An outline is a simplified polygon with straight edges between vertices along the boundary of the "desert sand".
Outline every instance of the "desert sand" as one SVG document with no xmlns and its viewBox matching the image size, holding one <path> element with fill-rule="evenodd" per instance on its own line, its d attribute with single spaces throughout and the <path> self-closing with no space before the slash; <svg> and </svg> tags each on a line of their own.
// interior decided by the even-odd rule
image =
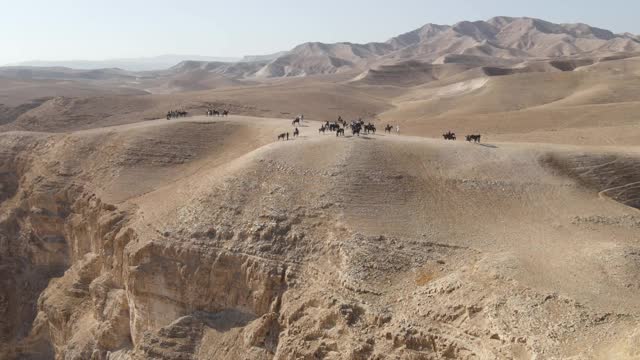
<svg viewBox="0 0 640 360">
<path fill-rule="evenodd" d="M 309 44 L 250 64 L 186 63 L 162 73 L 140 75 L 117 71 L 94 73 L 41 70 L 37 79 L 6 75 L 0 137 L 0 359 L 637 359 L 640 355 L 640 109 L 640 58 L 631 53 L 638 39 L 576 25 L 555 25 L 530 19 L 495 18 L 485 23 L 462 23 L 452 27 L 429 26 L 380 44 Z M 333 133 L 319 134 L 319 126 L 340 116 L 348 120 L 360 117 L 377 125 L 377 134 L 337 137 Z M 277 134 L 294 131 L 290 119 L 304 113 L 300 137 L 278 142 Z M 574 36 L 574 47 L 558 47 L 550 33 Z M 229 109 L 229 117 L 204 117 L 208 108 Z M 167 110 L 189 110 L 189 117 L 165 120 Z M 465 134 L 483 134 L 479 145 L 461 140 Z M 452 129 L 459 141 L 444 141 L 441 134 Z M 491 61 L 476 54 L 491 45 Z M 401 132 L 383 133 L 385 124 L 399 126 Z M 354 58 L 353 48 L 369 56 L 364 61 Z M 350 63 L 338 72 L 329 68 L 345 61 Z M 285 61 L 291 73 L 276 71 Z M 330 53 L 331 63 L 317 52 Z M 524 46 L 523 37 L 538 45 Z"/>
</svg>

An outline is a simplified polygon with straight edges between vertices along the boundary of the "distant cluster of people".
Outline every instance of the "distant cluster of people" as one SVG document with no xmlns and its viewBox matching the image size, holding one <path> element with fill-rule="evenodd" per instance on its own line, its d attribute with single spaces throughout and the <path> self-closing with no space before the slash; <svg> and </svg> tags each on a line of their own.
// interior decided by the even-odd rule
<svg viewBox="0 0 640 360">
<path fill-rule="evenodd" d="M 290 133 L 288 132 L 284 133 L 282 133 L 278 135 L 277 140 L 289 140 L 290 136 Z M 294 138 L 299 136 L 300 132 L 298 128 L 296 127 L 293 132 L 293 136 Z"/>
<path fill-rule="evenodd" d="M 227 110 L 208 109 L 206 113 L 207 116 L 227 116 L 229 115 L 229 111 Z"/>
<path fill-rule="evenodd" d="M 465 138 L 467 142 L 471 142 L 480 143 L 481 141 L 481 136 L 480 134 L 474 135 L 466 135 Z M 456 138 L 456 134 L 451 131 L 448 131 L 448 132 L 442 135 L 445 140 L 450 140 L 454 141 L 458 138 Z"/>
<path fill-rule="evenodd" d="M 327 121 L 318 129 L 319 133 L 324 134 L 327 132 L 335 132 L 337 136 L 345 136 L 345 129 L 350 129 L 353 136 L 360 136 L 361 133 L 365 134 L 376 134 L 377 129 L 374 124 L 370 122 L 365 124 L 365 121 L 360 118 L 349 123 L 342 118 L 342 116 L 338 116 L 337 120 L 332 122 Z M 282 133 L 277 136 L 277 140 L 289 140 L 291 136 L 294 138 L 299 136 L 300 132 L 298 128 L 304 120 L 304 114 L 300 114 L 293 119 L 292 124 L 295 128 L 292 135 L 288 132 Z M 188 116 L 188 112 L 183 110 L 171 110 L 167 112 L 166 119 L 178 118 Z M 206 116 L 229 116 L 228 110 L 207 109 Z M 481 134 L 465 135 L 466 142 L 481 143 Z M 444 139 L 453 141 L 457 140 L 456 133 L 449 131 L 441 135 Z M 384 129 L 386 133 L 391 134 L 395 127 L 387 123 Z M 398 135 L 400 131 L 400 126 L 396 124 L 395 130 Z"/>
<path fill-rule="evenodd" d="M 295 128 L 293 132 L 293 136 L 294 138 L 299 136 L 300 132 L 297 126 L 299 126 L 304 119 L 304 114 L 299 114 L 301 115 L 296 116 L 292 122 L 292 124 Z M 290 132 L 285 132 L 287 133 L 282 133 L 278 135 L 277 140 L 289 140 L 290 136 Z"/>
<path fill-rule="evenodd" d="M 337 120 L 332 122 L 327 121 L 318 129 L 319 133 L 324 134 L 327 132 L 335 132 L 336 136 L 345 136 L 345 129 L 350 129 L 353 136 L 360 136 L 360 134 L 375 134 L 377 130 L 376 126 L 370 122 L 366 123 L 362 118 L 348 122 L 343 119 L 340 115 Z M 294 137 L 299 136 L 299 131 L 298 127 L 304 120 L 304 115 L 302 114 L 297 116 L 292 120 L 292 124 L 295 128 L 294 133 Z M 277 140 L 287 140 L 290 138 L 289 133 L 282 133 L 277 136 Z M 388 123 L 385 128 L 385 132 L 392 133 L 394 127 Z M 400 128 L 398 124 L 395 128 L 397 134 L 400 132 Z"/>
<path fill-rule="evenodd" d="M 361 118 L 347 122 L 340 116 L 334 122 L 326 121 L 318 130 L 319 134 L 324 134 L 327 132 L 335 132 L 337 137 L 345 135 L 345 130 L 350 129 L 353 136 L 360 136 L 361 133 L 365 134 L 376 134 L 376 126 L 370 122 L 367 123 Z M 303 114 L 297 116 L 293 119 L 292 124 L 295 128 L 293 133 L 293 137 L 299 137 L 300 131 L 298 128 L 305 118 Z M 395 130 L 396 134 L 400 133 L 400 125 L 394 125 L 388 124 L 384 127 L 385 133 L 391 134 Z M 481 136 L 480 134 L 465 135 L 466 142 L 481 143 Z M 455 141 L 457 138 L 455 132 L 449 131 L 441 135 L 446 140 L 450 140 Z M 277 135 L 277 140 L 290 140 L 290 134 L 288 131 Z"/>
<path fill-rule="evenodd" d="M 362 133 L 367 134 L 375 134 L 377 130 L 374 124 L 370 122 L 365 124 L 364 120 L 360 117 L 358 120 L 354 120 L 349 123 L 343 120 L 341 116 L 339 116 L 337 121 L 331 122 L 327 121 L 326 123 L 319 128 L 319 133 L 323 134 L 327 131 L 332 132 L 336 132 L 336 136 L 344 135 L 345 128 L 349 128 L 354 136 L 358 136 Z M 385 128 L 385 132 L 391 133 L 393 126 L 388 124 Z M 399 133 L 399 126 L 396 126 L 396 132 Z"/>
<path fill-rule="evenodd" d="M 388 123 L 385 127 L 385 133 L 391 133 L 393 129 L 393 126 L 389 124 Z M 396 125 L 396 133 L 399 134 L 400 130 L 400 129 L 399 125 Z"/>
<path fill-rule="evenodd" d="M 185 117 L 189 114 L 188 113 L 187 111 L 177 111 L 171 110 L 167 112 L 166 119 L 169 120 L 173 118 Z"/>
</svg>

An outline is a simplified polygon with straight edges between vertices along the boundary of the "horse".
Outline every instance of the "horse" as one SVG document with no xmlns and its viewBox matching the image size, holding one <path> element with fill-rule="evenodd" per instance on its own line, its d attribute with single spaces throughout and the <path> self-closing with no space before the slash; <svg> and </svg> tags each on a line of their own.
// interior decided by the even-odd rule
<svg viewBox="0 0 640 360">
<path fill-rule="evenodd" d="M 222 116 L 227 116 L 229 115 L 229 111 L 228 110 L 224 110 L 221 115 Z"/>
<path fill-rule="evenodd" d="M 281 138 L 284 142 L 285 138 L 286 136 L 287 138 L 288 133 L 280 133 L 282 134 L 278 135 L 277 140 L 279 141 Z"/>
<path fill-rule="evenodd" d="M 356 135 L 359 136 L 361 131 L 361 124 L 358 122 L 352 125 L 351 126 L 352 135 Z"/>
<path fill-rule="evenodd" d="M 467 135 L 466 138 L 467 141 L 470 142 L 472 141 L 476 143 L 480 143 L 481 139 L 481 135 Z"/>
<path fill-rule="evenodd" d="M 298 137 L 299 135 L 299 129 L 296 127 L 293 133 L 293 137 Z"/>
<path fill-rule="evenodd" d="M 445 140 L 456 140 L 456 135 L 450 131 L 442 135 Z"/>
<path fill-rule="evenodd" d="M 297 117 L 292 121 L 292 124 L 293 126 L 298 125 L 300 125 L 300 119 L 301 118 Z"/>
<path fill-rule="evenodd" d="M 319 133 L 323 133 L 324 134 L 326 130 L 326 127 L 325 126 L 321 126 L 319 129 Z"/>
<path fill-rule="evenodd" d="M 344 132 L 344 128 L 341 128 L 337 130 L 336 135 L 337 137 L 341 135 L 344 136 L 345 130 Z"/>
<path fill-rule="evenodd" d="M 375 134 L 376 130 L 375 126 L 372 124 L 370 123 L 366 125 L 365 124 L 364 129 L 365 133 L 369 133 L 370 132 L 374 134 Z"/>
<path fill-rule="evenodd" d="M 392 132 L 393 126 L 392 126 L 388 124 L 385 127 L 385 133 L 388 133 L 386 132 L 390 133 Z"/>
</svg>

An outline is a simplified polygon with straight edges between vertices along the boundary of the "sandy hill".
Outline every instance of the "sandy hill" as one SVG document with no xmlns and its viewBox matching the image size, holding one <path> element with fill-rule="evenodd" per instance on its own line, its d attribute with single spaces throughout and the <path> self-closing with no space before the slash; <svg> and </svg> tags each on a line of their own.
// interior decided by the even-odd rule
<svg viewBox="0 0 640 360">
<path fill-rule="evenodd" d="M 214 72 L 217 67 L 200 63 L 182 64 L 191 68 L 192 72 L 179 72 L 171 84 L 199 90 L 165 94 L 125 96 L 109 94 L 97 96 L 91 93 L 83 97 L 64 96 L 25 102 L 19 106 L 5 106 L 2 131 L 17 130 L 61 132 L 135 122 L 163 117 L 168 110 L 184 109 L 195 115 L 202 114 L 209 108 L 228 109 L 233 114 L 289 118 L 301 113 L 319 120 L 334 120 L 339 116 L 349 119 L 362 117 L 381 126 L 387 123 L 399 124 L 411 134 L 436 138 L 449 129 L 462 133 L 480 133 L 489 138 L 511 141 L 566 143 L 589 145 L 635 145 L 640 139 L 637 114 L 640 105 L 640 58 L 623 55 L 581 61 L 564 57 L 553 60 L 531 60 L 521 64 L 494 66 L 458 63 L 430 64 L 415 61 L 382 66 L 356 76 L 352 73 L 287 78 L 262 81 L 232 80 Z M 210 82 L 227 83 L 226 87 L 206 89 Z"/>
<path fill-rule="evenodd" d="M 304 120 L 300 139 L 276 142 L 275 135 L 292 129 L 290 120 L 233 116 L 223 119 L 196 117 L 173 121 L 157 120 L 65 133 L 8 132 L 0 134 L 0 216 L 2 289 L 16 289 L 1 295 L 0 352 L 11 358 L 49 358 L 186 359 L 396 358 L 405 359 L 527 359 L 536 358 L 635 359 L 638 349 L 640 314 L 638 215 L 640 153 L 635 149 L 616 146 L 605 148 L 489 142 L 478 145 L 391 134 L 338 138 L 334 134 L 318 135 L 317 122 Z"/>
<path fill-rule="evenodd" d="M 345 82 L 346 78 L 317 78 L 309 77 L 279 82 L 183 93 L 130 96 L 109 95 L 84 97 L 55 97 L 16 113 L 4 126 L 0 126 L 0 131 L 20 130 L 60 132 L 122 124 L 161 118 L 170 110 L 187 110 L 193 115 L 202 115 L 210 108 L 227 109 L 233 114 L 242 114 L 254 116 L 289 118 L 301 113 L 314 117 L 335 120 L 339 113 L 348 118 L 366 117 L 372 118 L 392 107 L 387 96 L 398 95 L 402 92 L 395 89 L 362 87 Z"/>
<path fill-rule="evenodd" d="M 408 132 L 436 136 L 446 129 L 451 129 L 466 133 L 485 133 L 500 139 L 604 145 L 611 143 L 637 145 L 640 138 L 637 113 L 640 105 L 640 57 L 607 61 L 579 67 L 572 71 L 528 71 L 492 76 L 475 68 L 441 80 L 410 88 L 402 95 L 393 100 L 393 108 L 378 116 L 384 121 L 404 123 Z M 530 64 L 529 68 L 540 65 Z"/>
</svg>

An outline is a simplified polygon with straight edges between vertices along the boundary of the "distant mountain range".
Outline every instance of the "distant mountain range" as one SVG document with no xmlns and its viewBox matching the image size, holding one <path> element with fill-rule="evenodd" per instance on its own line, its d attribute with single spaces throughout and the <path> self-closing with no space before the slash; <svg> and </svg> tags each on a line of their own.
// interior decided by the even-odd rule
<svg viewBox="0 0 640 360">
<path fill-rule="evenodd" d="M 615 34 L 610 31 L 589 26 L 585 24 L 556 24 L 533 18 L 496 17 L 487 21 L 461 22 L 452 26 L 429 24 L 381 43 L 356 44 L 348 43 L 307 43 L 297 46 L 289 52 L 275 59 L 256 72 L 257 77 L 297 76 L 324 73 L 334 73 L 357 70 L 365 70 L 373 66 L 388 65 L 405 61 L 417 61 L 434 64 L 469 62 L 492 64 L 517 63 L 534 59 L 542 59 L 583 56 L 598 57 L 624 52 L 640 52 L 640 37 L 630 34 Z"/>
<path fill-rule="evenodd" d="M 451 26 L 430 24 L 382 42 L 359 44 L 345 42 L 328 44 L 316 42 L 303 43 L 290 50 L 268 55 L 246 56 L 242 59 L 171 55 L 139 59 L 121 59 L 105 61 L 31 62 L 20 64 L 26 66 L 63 67 L 77 69 L 110 68 L 106 73 L 91 73 L 73 74 L 65 70 L 59 77 L 78 76 L 89 78 L 107 76 L 140 76 L 130 72 L 155 70 L 142 76 L 181 76 L 180 84 L 185 84 L 187 79 L 195 79 L 201 83 L 209 77 L 213 79 L 250 80 L 330 74 L 353 73 L 355 79 L 366 79 L 367 74 L 380 70 L 384 72 L 395 71 L 394 66 L 401 66 L 404 71 L 416 71 L 427 74 L 429 78 L 442 71 L 441 66 L 456 65 L 458 70 L 480 67 L 507 67 L 486 70 L 495 73 L 505 73 L 521 72 L 533 62 L 546 62 L 554 69 L 564 71 L 573 69 L 578 64 L 586 64 L 615 56 L 640 54 L 640 36 L 628 33 L 620 34 L 583 24 L 557 24 L 538 19 L 525 17 L 495 17 L 485 21 L 463 21 Z M 13 69 L 11 76 L 25 75 L 42 76 L 42 72 L 33 75 L 24 69 Z M 571 61 L 571 64 L 557 63 L 558 60 Z M 127 74 L 119 73 L 118 69 L 128 70 Z M 378 79 L 384 73 L 376 73 Z"/>
<path fill-rule="evenodd" d="M 235 62 L 242 59 L 229 57 L 216 57 L 193 55 L 173 55 L 168 54 L 153 57 L 133 58 L 102 60 L 80 60 L 58 61 L 27 61 L 10 65 L 15 66 L 53 67 L 62 67 L 75 69 L 88 70 L 111 68 L 117 68 L 130 71 L 144 71 L 163 70 L 175 65 L 181 61 L 190 60 L 209 62 Z"/>
<path fill-rule="evenodd" d="M 357 44 L 345 42 L 329 44 L 316 42 L 304 43 L 288 51 L 262 57 L 246 57 L 241 72 L 234 64 L 214 65 L 201 62 L 197 65 L 190 61 L 189 67 L 201 69 L 209 68 L 215 73 L 235 78 L 272 78 L 355 72 L 365 72 L 371 69 L 391 66 L 407 62 L 429 64 L 463 64 L 467 66 L 511 66 L 532 61 L 585 58 L 596 59 L 625 53 L 632 54 L 640 51 L 640 37 L 629 33 L 620 34 L 583 24 L 556 24 L 535 18 L 495 17 L 487 21 L 463 21 L 451 26 L 430 24 L 383 42 Z M 186 64 L 180 64 L 172 69 L 184 69 Z"/>
</svg>

